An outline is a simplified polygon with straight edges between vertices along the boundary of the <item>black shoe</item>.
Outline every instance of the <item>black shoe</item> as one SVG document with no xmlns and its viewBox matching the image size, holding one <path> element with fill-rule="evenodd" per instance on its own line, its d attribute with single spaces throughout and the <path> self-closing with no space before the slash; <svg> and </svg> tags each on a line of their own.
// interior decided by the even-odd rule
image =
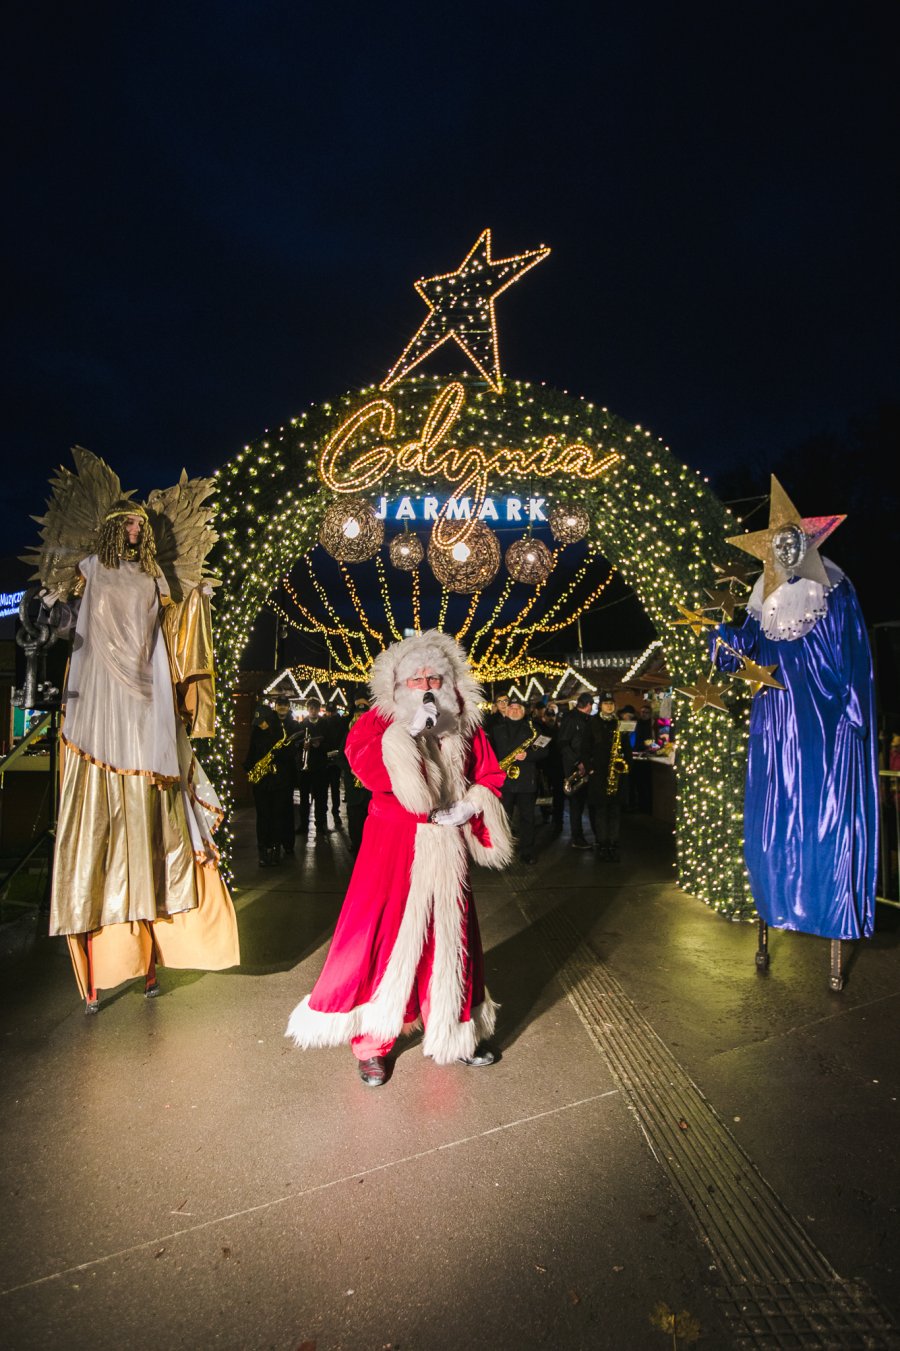
<svg viewBox="0 0 900 1351">
<path fill-rule="evenodd" d="M 99 1003 L 99 998 L 92 1000 L 85 998 L 85 1015 L 94 1015 L 99 1013 L 100 1004 Z"/>
<path fill-rule="evenodd" d="M 265 854 L 261 853 L 258 860 L 259 867 L 264 868 L 271 866 L 269 857 Z"/>
<path fill-rule="evenodd" d="M 460 1057 L 459 1061 L 467 1066 L 478 1067 L 485 1067 L 493 1064 L 496 1060 L 496 1054 L 485 1045 L 478 1045 L 472 1057 Z"/>
<path fill-rule="evenodd" d="M 266 852 L 269 860 L 269 866 L 277 866 L 281 861 L 280 848 L 277 846 L 271 848 Z"/>
<path fill-rule="evenodd" d="M 151 984 L 145 984 L 144 996 L 149 999 L 161 996 L 161 989 L 157 978 Z"/>
<path fill-rule="evenodd" d="M 387 1074 L 385 1058 L 376 1056 L 358 1062 L 358 1072 L 362 1082 L 368 1086 L 381 1086 L 386 1082 Z"/>
<path fill-rule="evenodd" d="M 587 850 L 592 848 L 592 845 L 585 839 L 572 839 L 570 847 L 581 850 Z"/>
</svg>

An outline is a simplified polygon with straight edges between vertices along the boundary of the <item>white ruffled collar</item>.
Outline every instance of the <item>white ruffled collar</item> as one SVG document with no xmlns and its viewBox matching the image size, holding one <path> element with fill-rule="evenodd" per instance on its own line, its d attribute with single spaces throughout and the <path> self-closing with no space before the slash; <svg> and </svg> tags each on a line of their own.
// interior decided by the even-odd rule
<svg viewBox="0 0 900 1351">
<path fill-rule="evenodd" d="M 773 641 L 793 641 L 806 636 L 827 612 L 827 597 L 844 578 L 843 571 L 823 556 L 822 560 L 829 580 L 828 586 L 806 578 L 798 578 L 783 583 L 764 600 L 763 595 L 764 574 L 757 579 L 747 603 L 747 610 L 759 623 L 765 635 Z"/>
</svg>

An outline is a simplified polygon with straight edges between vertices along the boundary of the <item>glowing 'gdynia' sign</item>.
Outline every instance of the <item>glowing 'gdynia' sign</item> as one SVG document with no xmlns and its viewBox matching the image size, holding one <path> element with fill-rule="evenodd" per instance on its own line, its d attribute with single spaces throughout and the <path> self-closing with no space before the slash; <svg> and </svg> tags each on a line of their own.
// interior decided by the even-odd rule
<svg viewBox="0 0 900 1351">
<path fill-rule="evenodd" d="M 449 502 L 471 501 L 470 518 L 481 518 L 491 478 L 547 479 L 565 477 L 588 481 L 598 479 L 623 458 L 618 451 L 591 446 L 582 441 L 567 442 L 561 434 L 547 434 L 528 447 L 505 446 L 491 451 L 475 445 L 455 446 L 451 435 L 464 407 L 466 393 L 462 382 L 452 380 L 436 396 L 416 437 L 396 443 L 391 441 L 397 426 L 397 409 L 387 397 L 375 398 L 352 413 L 326 440 L 318 460 L 319 479 L 336 493 L 362 493 L 384 483 L 395 472 L 415 473 L 431 485 L 444 481 L 449 485 Z"/>
<path fill-rule="evenodd" d="M 393 501 L 384 496 L 377 498 L 376 515 L 379 519 L 398 522 L 411 521 L 436 523 L 440 520 L 485 520 L 499 525 L 538 524 L 548 522 L 546 498 L 530 496 L 485 497 L 479 502 L 471 497 L 441 499 L 431 495 L 422 497 L 403 496 Z"/>
</svg>

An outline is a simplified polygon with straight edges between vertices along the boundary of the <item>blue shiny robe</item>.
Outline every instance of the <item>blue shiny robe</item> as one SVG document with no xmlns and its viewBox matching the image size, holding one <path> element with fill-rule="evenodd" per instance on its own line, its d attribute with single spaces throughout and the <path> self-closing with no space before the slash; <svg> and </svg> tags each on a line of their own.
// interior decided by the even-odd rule
<svg viewBox="0 0 900 1351">
<path fill-rule="evenodd" d="M 878 841 L 876 732 L 871 654 L 859 602 L 846 576 L 827 597 L 828 611 L 805 637 L 787 641 L 770 640 L 750 613 L 740 630 L 723 624 L 718 632 L 736 650 L 761 665 L 778 665 L 775 675 L 786 689 L 766 689 L 753 697 L 745 801 L 745 855 L 754 901 L 761 917 L 770 925 L 837 939 L 853 939 L 873 933 Z M 722 670 L 737 670 L 738 661 L 721 648 L 715 660 Z"/>
</svg>

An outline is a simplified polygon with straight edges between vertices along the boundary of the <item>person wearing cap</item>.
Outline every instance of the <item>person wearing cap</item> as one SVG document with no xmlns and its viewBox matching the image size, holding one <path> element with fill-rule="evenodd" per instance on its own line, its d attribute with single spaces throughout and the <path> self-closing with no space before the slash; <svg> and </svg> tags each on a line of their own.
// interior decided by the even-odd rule
<svg viewBox="0 0 900 1351">
<path fill-rule="evenodd" d="M 294 748 L 290 741 L 301 729 L 292 716 L 289 698 L 280 694 L 274 698 L 274 710 L 266 705 L 259 706 L 254 716 L 248 753 L 243 766 L 249 772 L 272 751 L 272 772 L 264 774 L 253 786 L 259 865 L 265 867 L 277 865 L 283 853 L 287 858 L 294 854 L 293 794 L 295 785 Z"/>
<path fill-rule="evenodd" d="M 600 696 L 599 716 L 591 720 L 591 742 L 586 763 L 589 774 L 587 789 L 589 815 L 596 841 L 598 859 L 614 862 L 619 862 L 619 841 L 621 808 L 628 791 L 628 779 L 632 756 L 629 734 L 620 731 L 614 692 L 605 690 Z"/>
<path fill-rule="evenodd" d="M 517 815 L 518 851 L 521 861 L 527 864 L 535 864 L 535 816 L 538 787 L 538 764 L 547 757 L 550 737 L 541 734 L 541 728 L 526 717 L 523 702 L 516 696 L 509 696 L 506 717 L 491 729 L 489 738 L 500 762 L 507 761 L 506 778 L 502 788 L 502 801 L 511 825 L 513 816 Z"/>
<path fill-rule="evenodd" d="M 306 714 L 302 729 L 302 734 L 297 743 L 297 761 L 299 772 L 300 801 L 298 834 L 305 840 L 309 830 L 311 806 L 313 811 L 317 839 L 326 836 L 329 830 L 327 816 L 329 783 L 328 772 L 328 752 L 331 747 L 326 722 L 321 715 L 321 702 L 316 698 L 308 698 L 306 706 Z"/>
<path fill-rule="evenodd" d="M 578 696 L 575 707 L 564 718 L 560 727 L 559 742 L 562 763 L 563 775 L 566 779 L 576 771 L 585 771 L 591 745 L 591 730 L 593 699 L 586 691 Z M 591 845 L 585 837 L 583 819 L 588 796 L 586 783 L 569 796 L 571 847 L 582 850 L 590 849 Z"/>
<path fill-rule="evenodd" d="M 502 724 L 506 717 L 509 700 L 508 695 L 500 695 L 494 701 L 490 712 L 484 720 L 484 726 L 486 733 L 490 736 L 493 728 Z"/>
</svg>

